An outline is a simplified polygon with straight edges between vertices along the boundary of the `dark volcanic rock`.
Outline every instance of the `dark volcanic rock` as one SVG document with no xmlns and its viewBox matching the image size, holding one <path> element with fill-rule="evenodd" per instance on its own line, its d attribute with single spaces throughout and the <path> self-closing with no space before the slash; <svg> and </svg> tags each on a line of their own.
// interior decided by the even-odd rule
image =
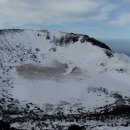
<svg viewBox="0 0 130 130">
<path fill-rule="evenodd" d="M 0 34 L 11 33 L 19 33 L 25 30 L 21 29 L 2 29 L 1 31 L 0 29 Z"/>
<path fill-rule="evenodd" d="M 63 46 L 64 45 L 69 45 L 67 44 L 78 42 L 80 40 L 81 43 L 89 42 L 93 45 L 97 46 L 101 48 L 103 48 L 109 51 L 106 51 L 106 53 L 110 58 L 112 55 L 112 53 L 110 53 L 111 51 L 110 47 L 108 46 L 104 43 L 94 38 L 92 38 L 87 35 L 78 34 L 70 33 L 66 33 L 66 35 L 64 36 L 59 37 L 61 38 L 56 38 L 54 35 L 53 40 L 53 42 L 57 45 Z"/>
<path fill-rule="evenodd" d="M 10 124 L 6 122 L 5 122 L 2 120 L 0 120 L 0 130 L 9 130 L 10 126 Z"/>
<path fill-rule="evenodd" d="M 69 126 L 68 130 L 83 130 L 84 128 L 85 127 L 81 127 L 77 125 L 73 125 Z"/>
</svg>

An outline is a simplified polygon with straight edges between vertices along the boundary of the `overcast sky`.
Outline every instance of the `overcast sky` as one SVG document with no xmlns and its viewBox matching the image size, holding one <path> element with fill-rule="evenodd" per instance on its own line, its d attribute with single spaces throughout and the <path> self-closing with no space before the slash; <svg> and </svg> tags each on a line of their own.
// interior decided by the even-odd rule
<svg viewBox="0 0 130 130">
<path fill-rule="evenodd" d="M 0 27 L 1 29 L 6 28 L 25 28 L 40 29 L 59 30 L 69 32 L 83 33 L 95 37 L 109 37 L 130 38 L 130 0 L 0 0 Z"/>
</svg>

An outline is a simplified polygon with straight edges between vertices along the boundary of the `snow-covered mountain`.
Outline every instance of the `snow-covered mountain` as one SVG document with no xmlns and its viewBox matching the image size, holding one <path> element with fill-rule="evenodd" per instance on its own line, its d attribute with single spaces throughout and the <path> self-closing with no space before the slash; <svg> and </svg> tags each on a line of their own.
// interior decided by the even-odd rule
<svg viewBox="0 0 130 130">
<path fill-rule="evenodd" d="M 37 31 L 35 30 L 25 30 L 14 29 L 10 30 L 0 30 L 0 102 L 1 100 L 0 109 L 0 116 L 16 127 L 22 126 L 25 127 L 40 126 L 50 128 L 57 126 L 64 128 L 71 122 L 86 126 L 95 126 L 104 124 L 105 118 L 110 124 L 116 118 L 116 124 L 120 125 L 123 121 L 120 120 L 123 118 L 127 120 L 127 116 L 117 118 L 116 114 L 130 115 L 130 111 L 130 62 L 130 58 L 122 54 L 115 53 L 105 44 L 97 40 L 86 35 L 42 30 Z M 99 121 L 95 119 L 98 117 L 101 118 Z M 100 121 L 104 116 L 104 121 Z M 108 115 L 112 115 L 111 119 Z"/>
</svg>

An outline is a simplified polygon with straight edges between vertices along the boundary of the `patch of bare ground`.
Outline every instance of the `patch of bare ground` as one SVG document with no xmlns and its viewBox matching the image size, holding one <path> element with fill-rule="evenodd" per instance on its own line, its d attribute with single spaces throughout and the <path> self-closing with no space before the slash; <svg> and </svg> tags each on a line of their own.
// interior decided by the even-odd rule
<svg viewBox="0 0 130 130">
<path fill-rule="evenodd" d="M 55 78 L 59 78 L 63 76 L 63 73 L 65 73 L 67 68 L 68 68 L 67 64 L 58 63 L 58 64 L 53 67 L 43 66 L 30 64 L 26 64 L 18 66 L 16 68 L 19 75 L 25 77 L 23 78 L 34 79 L 48 79 Z"/>
</svg>

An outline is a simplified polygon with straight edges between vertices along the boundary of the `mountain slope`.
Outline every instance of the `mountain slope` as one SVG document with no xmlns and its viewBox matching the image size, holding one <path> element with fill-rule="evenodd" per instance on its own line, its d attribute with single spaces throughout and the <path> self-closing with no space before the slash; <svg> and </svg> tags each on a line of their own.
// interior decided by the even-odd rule
<svg viewBox="0 0 130 130">
<path fill-rule="evenodd" d="M 58 117 L 62 115 L 62 117 L 70 115 L 76 116 L 77 114 L 82 120 L 83 114 L 81 113 L 88 114 L 103 113 L 107 111 L 109 112 L 118 106 L 126 105 L 129 106 L 130 84 L 130 58 L 124 55 L 113 53 L 109 47 L 103 43 L 93 38 L 88 37 L 87 35 L 73 34 L 65 33 L 61 32 L 40 30 L 41 31 L 31 30 L 19 30 L 16 29 L 12 30 L 1 30 L 0 33 L 0 89 L 1 96 L 0 99 L 2 104 L 1 105 L 1 116 L 7 120 L 11 121 L 14 123 L 20 120 L 25 120 L 25 116 L 29 122 L 34 118 L 33 123 L 38 117 L 41 119 L 47 115 L 52 116 L 57 115 Z"/>
</svg>

